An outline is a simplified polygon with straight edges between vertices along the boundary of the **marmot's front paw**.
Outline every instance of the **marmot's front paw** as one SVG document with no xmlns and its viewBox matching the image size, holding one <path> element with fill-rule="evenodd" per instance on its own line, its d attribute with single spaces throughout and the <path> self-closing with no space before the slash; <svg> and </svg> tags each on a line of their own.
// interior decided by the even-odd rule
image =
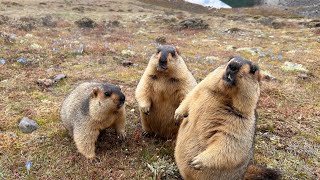
<svg viewBox="0 0 320 180">
<path fill-rule="evenodd" d="M 140 107 L 141 112 L 147 115 L 149 115 L 150 111 L 150 106 L 146 106 L 144 107 Z"/>
<path fill-rule="evenodd" d="M 201 157 L 196 156 L 196 157 L 192 159 L 192 160 L 188 162 L 188 165 L 195 169 L 196 170 L 201 170 L 204 166 L 203 167 L 203 163 L 200 158 Z"/>
<path fill-rule="evenodd" d="M 92 153 L 81 153 L 88 159 L 94 159 L 96 156 L 94 152 Z"/>
</svg>

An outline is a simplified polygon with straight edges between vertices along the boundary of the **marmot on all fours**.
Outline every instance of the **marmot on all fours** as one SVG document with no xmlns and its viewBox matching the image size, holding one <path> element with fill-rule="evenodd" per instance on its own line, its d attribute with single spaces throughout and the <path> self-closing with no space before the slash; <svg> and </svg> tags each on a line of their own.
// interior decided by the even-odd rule
<svg viewBox="0 0 320 180">
<path fill-rule="evenodd" d="M 125 138 L 125 105 L 124 107 L 125 99 L 125 95 L 122 93 L 120 88 L 114 85 L 106 83 L 90 82 L 85 82 L 75 87 L 63 102 L 60 115 L 64 126 L 69 132 L 70 136 L 72 136 L 79 152 L 87 158 L 95 158 L 95 143 L 101 130 L 110 127 L 114 128 L 120 138 Z"/>
<path fill-rule="evenodd" d="M 142 126 L 144 134 L 155 134 L 160 137 L 165 138 L 174 138 L 178 131 L 179 126 L 175 126 L 174 113 L 176 109 L 189 91 L 197 84 L 195 79 L 187 67 L 184 61 L 180 55 L 178 49 L 173 46 L 165 45 L 157 48 L 157 53 L 153 54 L 145 71 L 135 91 L 135 96 L 139 106 L 141 118 Z"/>
<path fill-rule="evenodd" d="M 262 76 L 258 67 L 251 62 L 238 57 L 234 57 L 225 65 L 219 67 L 211 73 L 202 81 L 189 93 L 175 112 L 175 118 L 178 124 L 182 120 L 178 134 L 175 151 L 175 158 L 179 171 L 185 180 L 224 180 L 257 179 L 264 180 L 279 179 L 279 171 L 255 166 L 248 167 L 250 161 L 253 157 L 255 126 L 256 120 L 255 111 L 260 94 L 260 83 Z"/>
</svg>

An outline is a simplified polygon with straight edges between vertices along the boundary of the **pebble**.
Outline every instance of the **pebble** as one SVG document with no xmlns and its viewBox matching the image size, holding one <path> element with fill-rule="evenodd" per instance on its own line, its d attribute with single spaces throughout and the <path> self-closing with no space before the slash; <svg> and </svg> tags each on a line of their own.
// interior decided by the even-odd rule
<svg viewBox="0 0 320 180">
<path fill-rule="evenodd" d="M 65 78 L 66 78 L 68 77 L 64 74 L 59 74 L 55 76 L 53 80 L 55 83 L 56 83 Z"/>
<path fill-rule="evenodd" d="M 25 59 L 21 58 L 17 60 L 19 61 L 17 62 L 21 63 L 25 63 L 29 62 Z"/>
<path fill-rule="evenodd" d="M 34 120 L 30 119 L 27 117 L 23 117 L 19 124 L 19 129 L 24 133 L 31 133 L 36 130 L 38 129 L 38 125 Z"/>
<path fill-rule="evenodd" d="M 5 64 L 6 62 L 6 60 L 4 59 L 0 59 L 0 64 Z"/>
<path fill-rule="evenodd" d="M 135 55 L 136 53 L 134 51 L 130 50 L 122 50 L 121 53 L 123 56 L 131 57 Z"/>
</svg>

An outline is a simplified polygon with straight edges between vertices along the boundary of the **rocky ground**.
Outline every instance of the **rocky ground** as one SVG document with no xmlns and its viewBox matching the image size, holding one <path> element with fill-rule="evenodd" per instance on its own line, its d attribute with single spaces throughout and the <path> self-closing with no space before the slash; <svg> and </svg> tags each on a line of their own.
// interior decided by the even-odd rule
<svg viewBox="0 0 320 180">
<path fill-rule="evenodd" d="M 240 55 L 259 64 L 265 75 L 262 85 L 262 90 L 258 108 L 259 118 L 257 126 L 254 163 L 273 168 L 279 168 L 283 173 L 283 179 L 320 179 L 320 173 L 320 136 L 320 97 L 319 78 L 320 20 L 302 17 L 291 10 L 263 7 L 223 10 L 207 10 L 201 7 L 175 1 L 171 2 L 146 0 L 102 1 L 80 1 L 62 0 L 50 1 L 30 0 L 0 1 L 0 159 L 0 177 L 4 179 L 57 179 L 62 177 L 73 179 L 180 179 L 173 157 L 174 141 L 142 137 L 137 105 L 134 99 L 134 91 L 151 55 L 155 52 L 158 44 L 171 44 L 179 46 L 183 57 L 198 82 L 214 69 L 225 62 L 230 55 Z M 108 130 L 102 134 L 97 145 L 97 159 L 93 161 L 87 160 L 77 152 L 75 145 L 60 123 L 59 110 L 62 101 L 75 84 L 89 80 L 107 81 L 121 86 L 127 97 L 128 140 L 123 142 L 118 141 L 113 131 Z M 30 129 L 19 121 L 23 118 L 31 122 Z M 38 125 L 33 125 L 33 119 Z"/>
</svg>

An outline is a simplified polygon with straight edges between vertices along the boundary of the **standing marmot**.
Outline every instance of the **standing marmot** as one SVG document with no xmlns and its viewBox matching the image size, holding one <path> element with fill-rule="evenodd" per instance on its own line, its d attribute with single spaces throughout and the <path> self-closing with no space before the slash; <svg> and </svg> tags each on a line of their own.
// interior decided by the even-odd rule
<svg viewBox="0 0 320 180">
<path fill-rule="evenodd" d="M 175 151 L 175 157 L 177 165 L 181 174 L 185 180 L 237 180 L 243 179 L 248 167 L 249 162 L 253 156 L 255 127 L 255 110 L 260 94 L 260 90 L 259 83 L 262 77 L 258 67 L 250 62 L 239 57 L 236 57 L 231 59 L 227 65 L 219 67 L 211 73 L 191 91 L 183 101 L 175 113 L 175 118 L 178 122 L 184 117 L 179 129 Z M 268 169 L 255 168 L 250 168 L 245 177 L 253 177 L 259 173 L 260 179 L 276 179 L 278 175 L 276 171 Z"/>
<path fill-rule="evenodd" d="M 112 84 L 92 82 L 86 82 L 77 86 L 67 97 L 64 101 L 62 106 L 60 115 L 64 126 L 68 129 L 69 133 L 73 137 L 78 150 L 82 154 L 87 158 L 91 158 L 95 157 L 95 143 L 101 130 L 109 127 L 113 127 L 121 138 L 125 138 L 125 106 L 124 108 L 125 97 L 120 88 Z"/>
<path fill-rule="evenodd" d="M 157 52 L 152 56 L 146 69 L 136 89 L 135 96 L 139 106 L 144 133 L 154 133 L 165 138 L 172 138 L 177 134 L 179 126 L 175 126 L 174 113 L 176 109 L 189 91 L 196 85 L 196 81 L 191 73 L 188 69 L 184 61 L 175 47 L 166 45 L 158 48 Z"/>
</svg>

